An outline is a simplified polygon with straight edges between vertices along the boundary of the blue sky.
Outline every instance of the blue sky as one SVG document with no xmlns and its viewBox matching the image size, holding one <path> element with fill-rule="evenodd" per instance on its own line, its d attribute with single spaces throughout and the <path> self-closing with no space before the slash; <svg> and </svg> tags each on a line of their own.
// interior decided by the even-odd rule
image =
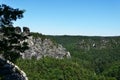
<svg viewBox="0 0 120 80">
<path fill-rule="evenodd" d="M 37 32 L 49 35 L 78 35 L 97 36 L 119 36 L 120 34 L 120 0 L 0 0 L 0 3 L 4 4 L 3 3 L 15 8 L 25 9 L 26 11 L 24 14 L 24 18 L 16 21 L 14 24 L 15 26 L 17 25 L 22 27 L 23 26 L 28 26 L 31 30 L 33 32 Z"/>
</svg>

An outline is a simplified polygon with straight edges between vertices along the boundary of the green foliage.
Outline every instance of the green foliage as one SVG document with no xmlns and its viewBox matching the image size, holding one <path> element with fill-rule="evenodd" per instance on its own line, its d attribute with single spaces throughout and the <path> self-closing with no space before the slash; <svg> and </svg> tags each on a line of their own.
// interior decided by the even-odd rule
<svg viewBox="0 0 120 80">
<path fill-rule="evenodd" d="M 25 43 L 21 43 L 19 42 L 25 39 L 27 39 L 23 36 L 21 35 L 23 34 L 16 34 L 14 30 L 16 29 L 13 27 L 3 27 L 0 29 L 2 29 L 4 34 L 3 35 L 3 39 L 0 40 L 0 50 L 1 54 L 5 57 L 4 58 L 9 60 L 13 62 L 15 62 L 17 58 L 21 57 L 20 56 L 20 52 L 24 52 L 27 48 L 28 49 L 27 43 L 23 42 Z"/>
<path fill-rule="evenodd" d="M 48 58 L 43 58 L 39 60 L 31 59 L 33 60 L 25 60 L 21 59 L 17 60 L 17 65 L 21 68 L 26 72 L 29 79 L 30 80 L 120 80 L 115 78 L 118 78 L 116 77 L 108 76 L 108 73 L 111 74 L 109 73 L 110 72 L 106 73 L 99 75 L 97 75 L 94 71 L 90 69 L 85 67 L 81 62 L 76 62 L 75 60 L 69 59 L 63 59 L 65 60 L 57 59 L 50 58 L 46 57 Z"/>
<path fill-rule="evenodd" d="M 45 36 L 45 35 L 38 33 L 31 32 L 31 34 L 33 37 L 34 38 L 39 38 L 39 37 L 43 40 L 48 37 Z"/>
<path fill-rule="evenodd" d="M 11 8 L 11 7 L 4 4 L 3 4 L 1 5 L 0 6 L 0 26 L 3 27 L 12 25 L 12 21 L 16 21 L 17 19 L 21 19 L 23 16 L 24 10 L 22 10 Z"/>
<path fill-rule="evenodd" d="M 21 59 L 17 60 L 17 65 L 21 68 L 26 72 L 29 79 L 30 80 L 120 80 L 120 37 L 97 37 L 77 36 L 69 36 L 63 35 L 65 36 L 47 36 L 37 33 L 31 33 L 35 39 L 36 38 L 41 37 L 43 41 L 46 37 L 51 39 L 55 42 L 53 43 L 59 43 L 63 45 L 69 51 L 70 51 L 72 58 L 70 59 L 62 59 L 64 60 L 58 59 L 48 58 L 43 58 L 39 60 L 31 59 L 33 60 L 23 60 Z M 24 42 L 23 44 L 19 45 L 14 45 L 20 43 L 20 40 L 24 40 L 26 38 L 21 35 L 22 34 L 17 34 L 14 32 L 15 28 L 9 26 L 12 26 L 12 21 L 16 21 L 17 19 L 21 19 L 23 16 L 24 10 L 14 9 L 4 4 L 0 5 L 0 29 L 2 32 L 4 36 L 3 39 L 0 40 L 0 53 L 4 55 L 5 58 L 10 60 L 15 61 L 20 57 L 20 54 L 19 53 L 24 51 L 24 50 L 28 49 L 27 45 L 28 44 Z"/>
<path fill-rule="evenodd" d="M 120 80 L 119 76 L 119 70 L 120 72 L 118 65 L 119 65 L 118 62 L 120 61 L 120 44 L 119 40 L 120 42 L 120 37 L 95 37 L 79 36 L 47 36 L 50 38 L 54 40 L 58 43 L 62 44 L 63 46 L 67 48 L 68 51 L 70 51 L 72 58 L 72 60 L 76 62 L 82 66 L 83 66 L 84 69 L 87 69 L 94 72 L 96 75 L 96 80 Z M 114 64 L 116 63 L 117 63 L 116 66 L 118 67 L 115 67 Z M 95 46 L 92 45 L 95 44 Z M 95 80 L 94 78 L 93 80 Z"/>
<path fill-rule="evenodd" d="M 81 65 L 71 60 L 64 59 L 64 60 L 49 58 L 42 58 L 44 59 L 36 60 L 21 60 L 21 59 L 17 61 L 17 65 L 18 65 L 27 73 L 29 80 L 90 80 L 90 78 L 92 78 L 91 80 L 94 79 L 95 80 L 96 76 L 95 78 L 94 72 L 91 71 L 83 68 Z"/>
<path fill-rule="evenodd" d="M 51 39 L 61 44 L 65 47 L 66 47 L 68 51 L 70 51 L 72 57 L 70 58 L 72 59 L 55 59 L 47 57 L 39 60 L 31 59 L 33 60 L 25 60 L 21 59 L 17 60 L 17 65 L 26 72 L 29 79 L 30 80 L 120 80 L 120 53 L 120 37 L 96 37 L 72 36 L 46 36 L 46 37 Z M 101 47 L 102 43 L 101 42 L 102 40 L 109 41 L 104 45 L 108 47 L 102 48 Z M 37 37 L 35 38 L 42 37 L 38 34 L 32 34 Z M 83 42 L 80 46 L 79 42 L 84 40 L 84 44 Z M 96 46 L 92 46 L 93 42 L 97 45 Z M 89 49 L 86 47 L 90 46 Z"/>
<path fill-rule="evenodd" d="M 0 55 L 1 53 L 4 57 L 4 58 L 13 62 L 15 62 L 17 58 L 18 59 L 20 56 L 20 52 L 22 52 L 27 49 L 28 49 L 27 44 L 28 43 L 20 43 L 20 41 L 22 41 L 27 38 L 21 34 L 23 33 L 17 34 L 15 31 L 15 27 L 12 26 L 12 21 L 16 21 L 17 19 L 21 19 L 23 16 L 24 10 L 15 9 L 8 6 L 4 4 L 3 4 L 1 5 L 0 6 L 0 34 L 1 34 L 0 36 L 2 36 L 2 38 L 0 38 Z"/>
<path fill-rule="evenodd" d="M 68 51 L 70 51 L 72 58 L 70 59 L 58 59 L 48 58 L 43 58 L 39 60 L 31 59 L 33 60 L 23 60 L 21 59 L 17 60 L 17 65 L 26 72 L 29 79 L 30 80 L 120 80 L 120 53 L 120 37 L 94 37 L 76 36 L 47 36 L 41 35 L 38 33 L 32 33 L 35 39 L 36 38 L 40 37 L 44 39 L 46 37 L 51 39 L 55 41 L 55 43 L 59 43 L 66 47 Z M 96 44 L 94 47 L 93 44 Z M 27 43 L 23 44 L 26 45 L 26 44 Z M 104 46 L 103 44 L 104 42 Z M 83 43 L 80 43 L 81 42 Z"/>
<path fill-rule="evenodd" d="M 116 80 L 120 80 L 120 62 L 114 62 L 114 64 L 113 62 L 109 68 L 105 70 L 103 74 L 106 76 L 116 78 Z"/>
</svg>

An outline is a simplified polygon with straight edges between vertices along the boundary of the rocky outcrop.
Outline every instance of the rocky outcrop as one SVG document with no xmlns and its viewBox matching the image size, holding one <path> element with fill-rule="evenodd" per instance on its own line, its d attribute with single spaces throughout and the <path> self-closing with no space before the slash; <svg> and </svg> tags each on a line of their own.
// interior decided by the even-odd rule
<svg viewBox="0 0 120 80">
<path fill-rule="evenodd" d="M 30 29 L 27 27 L 23 27 L 23 35 L 26 36 L 30 35 Z"/>
<path fill-rule="evenodd" d="M 17 34 L 21 34 L 21 32 L 22 32 L 20 27 L 15 27 L 15 33 Z"/>
<path fill-rule="evenodd" d="M 58 44 L 55 45 L 51 40 L 46 38 L 45 39 L 39 38 L 41 37 L 35 38 L 34 38 L 31 36 L 29 36 L 28 39 L 25 40 L 25 42 L 27 42 L 29 47 L 30 48 L 23 53 L 21 53 L 22 57 L 22 58 L 27 59 L 25 58 L 30 59 L 32 58 L 39 59 L 43 57 L 47 57 L 45 56 L 56 58 L 63 59 L 65 57 L 70 58 L 71 57 L 69 52 L 67 51 L 66 50 L 62 45 Z"/>
<path fill-rule="evenodd" d="M 29 43 L 28 44 L 29 49 L 24 51 L 24 53 L 20 53 L 23 59 L 27 59 L 25 58 L 30 59 L 32 58 L 39 59 L 43 57 L 49 56 L 50 57 L 62 59 L 65 57 L 70 58 L 70 53 L 67 51 L 66 50 L 62 45 L 58 44 L 54 44 L 50 39 L 46 38 L 38 37 L 36 38 L 32 36 L 30 36 L 30 29 L 27 27 L 23 27 L 23 32 L 20 27 L 16 26 L 18 27 L 15 27 L 15 30 L 14 30 L 16 34 L 19 34 L 23 36 L 23 37 L 27 37 L 27 39 L 23 40 L 19 40 L 21 45 L 25 42 Z M 2 39 L 3 35 L 1 30 L 0 33 L 1 31 L 0 39 Z M 12 44 L 15 45 L 19 45 L 17 44 Z"/>
<path fill-rule="evenodd" d="M 25 72 L 24 72 L 17 66 L 11 62 L 2 58 L 0 58 L 0 76 L 2 76 L 2 80 L 28 80 L 27 76 L 26 76 Z"/>
<path fill-rule="evenodd" d="M 3 54 L 0 54 L 0 79 L 5 80 L 28 80 L 27 76 L 26 76 L 25 72 L 22 71 L 19 67 L 8 60 L 5 60 Z M 17 38 L 18 40 L 18 43 L 14 43 L 10 45 L 13 46 L 14 46 L 14 47 L 19 45 L 23 45 L 19 43 L 20 40 L 21 42 L 21 38 L 18 39 L 19 38 L 18 37 L 25 37 L 29 35 L 29 32 L 26 32 L 25 30 L 22 32 L 20 27 L 9 27 L 11 28 L 7 27 L 6 26 L 7 31 L 9 28 L 12 33 L 13 30 L 16 34 L 14 35 L 19 34 L 22 36 L 17 35 L 19 36 L 16 36 L 14 36 L 14 40 L 15 39 Z M 2 52 L 3 48 L 4 50 L 3 46 L 2 46 L 4 44 L 1 42 L 4 42 L 2 41 L 5 39 L 7 41 L 11 40 L 13 38 L 13 35 L 11 38 L 11 35 L 7 36 L 4 36 L 5 33 L 4 32 L 3 28 L 0 28 L 0 45 L 1 43 L 2 43 L 0 46 L 1 51 L 0 52 Z M 8 47 L 10 44 L 9 42 L 9 45 L 7 44 Z M 13 50 L 14 52 L 14 49 L 10 50 L 12 51 Z"/>
<path fill-rule="evenodd" d="M 97 38 L 90 37 L 86 38 L 88 39 L 80 38 L 79 41 L 75 44 L 77 45 L 75 45 L 77 49 L 82 50 L 88 51 L 92 49 L 100 50 L 105 49 L 109 49 L 107 48 L 112 49 L 113 49 L 117 47 L 119 47 L 120 41 L 119 42 L 120 38 L 118 37 L 95 37 Z"/>
<path fill-rule="evenodd" d="M 47 57 L 45 56 L 56 58 L 63 59 L 65 57 L 69 58 L 71 57 L 69 52 L 67 51 L 66 50 L 62 45 L 58 44 L 54 44 L 50 39 L 46 38 L 44 39 L 40 37 L 35 38 L 32 36 L 30 36 L 30 32 L 29 28 L 25 27 L 23 27 L 23 33 L 20 27 L 15 27 L 14 31 L 15 31 L 16 34 L 19 34 L 23 36 L 21 37 L 27 37 L 27 39 L 23 40 L 20 39 L 19 41 L 21 42 L 18 44 L 11 44 L 15 46 L 22 45 L 22 43 L 27 42 L 28 44 L 29 49 L 24 51 L 24 53 L 20 53 L 22 58 L 25 59 L 30 59 L 32 58 L 39 59 L 43 57 Z M 1 56 L 0 59 L 0 78 L 2 75 L 2 80 L 28 80 L 28 79 L 25 73 L 17 66 L 11 62 L 7 60 L 3 59 L 2 53 L 0 56 Z M 0 41 L 2 41 L 4 36 L 2 35 L 5 34 L 1 31 L 1 27 L 0 29 Z"/>
</svg>

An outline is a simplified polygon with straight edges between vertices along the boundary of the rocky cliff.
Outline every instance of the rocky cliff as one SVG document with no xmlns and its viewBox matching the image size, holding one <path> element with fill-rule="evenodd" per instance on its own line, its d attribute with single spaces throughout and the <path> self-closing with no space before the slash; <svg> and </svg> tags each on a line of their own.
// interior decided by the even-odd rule
<svg viewBox="0 0 120 80">
<path fill-rule="evenodd" d="M 28 36 L 28 39 L 25 40 L 26 43 L 27 41 L 29 49 L 27 50 L 23 53 L 21 53 L 22 57 L 22 58 L 27 59 L 25 58 L 30 59 L 32 58 L 39 59 L 43 57 L 47 57 L 45 56 L 56 58 L 63 59 L 64 57 L 69 58 L 71 57 L 70 54 L 62 45 L 58 44 L 54 44 L 50 39 L 46 38 L 44 39 L 40 37 L 35 38 L 32 36 Z"/>
<path fill-rule="evenodd" d="M 15 30 L 14 30 L 16 34 L 19 34 L 23 36 L 24 37 L 28 37 L 24 40 L 18 40 L 20 41 L 19 44 L 10 44 L 13 45 L 22 45 L 22 43 L 27 42 L 28 44 L 28 49 L 23 52 L 25 53 L 20 53 L 22 58 L 25 59 L 30 59 L 32 58 L 39 59 L 43 57 L 48 57 L 46 56 L 50 57 L 62 59 L 66 57 L 66 58 L 70 58 L 71 57 L 70 54 L 62 45 L 58 44 L 54 44 L 53 41 L 49 40 L 51 39 L 39 37 L 32 37 L 34 36 L 30 35 L 30 31 L 29 28 L 25 27 L 23 27 L 23 32 L 22 32 L 20 27 L 15 27 Z M 27 76 L 26 75 L 19 67 L 8 60 L 5 60 L 2 54 L 0 54 L 0 80 L 2 77 L 2 80 L 28 80 Z M 2 41 L 4 36 L 2 35 L 5 34 L 1 31 L 2 29 L 0 28 L 0 41 Z"/>
<path fill-rule="evenodd" d="M 48 38 L 38 37 L 34 37 L 31 35 L 30 34 L 30 29 L 27 27 L 23 27 L 23 33 L 20 27 L 15 27 L 15 32 L 16 34 L 20 34 L 25 37 L 27 37 L 27 39 L 23 40 L 20 41 L 20 44 L 24 44 L 22 43 L 27 42 L 28 44 L 29 49 L 24 51 L 24 53 L 20 53 L 22 58 L 24 59 L 28 58 L 26 59 L 36 58 L 34 59 L 39 59 L 43 57 L 47 57 L 45 56 L 56 58 L 63 59 L 64 57 L 69 58 L 70 58 L 70 54 L 63 46 L 59 44 L 55 44 Z M 1 31 L 0 35 L 0 39 L 2 39 L 3 35 L 1 30 L 0 33 Z M 15 44 L 13 45 L 17 45 L 19 44 Z M 38 36 L 40 35 L 38 34 L 37 34 Z"/>
</svg>

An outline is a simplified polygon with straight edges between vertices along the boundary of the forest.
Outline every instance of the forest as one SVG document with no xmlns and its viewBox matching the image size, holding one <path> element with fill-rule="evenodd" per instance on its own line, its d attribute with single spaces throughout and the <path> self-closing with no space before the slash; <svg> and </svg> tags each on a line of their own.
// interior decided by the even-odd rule
<svg viewBox="0 0 120 80">
<path fill-rule="evenodd" d="M 36 59 L 28 60 L 18 59 L 17 61 L 17 65 L 21 67 L 20 68 L 24 70 L 28 76 L 29 80 L 120 80 L 120 41 L 120 37 L 100 37 L 94 36 L 90 37 L 86 36 L 65 36 L 67 35 L 61 36 L 53 36 L 47 35 L 46 37 L 51 39 L 52 40 L 56 43 L 59 43 L 63 45 L 71 54 L 71 58 L 69 59 L 56 59 L 48 57 L 40 59 L 41 60 L 34 60 Z M 37 32 L 36 36 L 39 37 L 38 33 Z M 41 37 L 42 37 L 41 33 L 40 36 Z M 45 37 L 45 35 L 42 36 Z M 34 35 L 35 37 L 35 34 Z"/>
</svg>

